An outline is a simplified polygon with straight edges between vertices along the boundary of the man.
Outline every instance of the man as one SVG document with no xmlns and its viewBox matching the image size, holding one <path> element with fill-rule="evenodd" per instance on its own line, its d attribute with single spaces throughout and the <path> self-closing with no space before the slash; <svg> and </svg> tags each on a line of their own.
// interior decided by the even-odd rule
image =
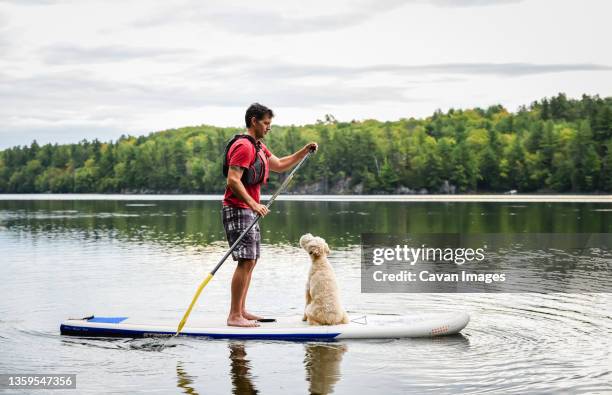
<svg viewBox="0 0 612 395">
<path fill-rule="evenodd" d="M 312 148 L 317 149 L 317 143 L 311 142 L 298 151 L 288 156 L 278 158 L 269 151 L 262 141 L 269 132 L 272 119 L 274 115 L 272 110 L 258 103 L 254 103 L 246 110 L 245 119 L 247 133 L 239 138 L 234 138 L 226 148 L 227 184 L 223 201 L 223 222 L 230 247 L 258 215 L 265 216 L 269 211 L 265 205 L 260 204 L 260 185 L 267 180 L 269 170 L 280 173 L 288 170 L 300 161 Z M 246 311 L 245 302 L 253 270 L 260 255 L 260 229 L 258 223 L 245 236 L 232 253 L 233 259 L 238 261 L 232 280 L 231 289 L 231 305 L 227 322 L 228 326 L 250 327 L 259 326 L 257 320 L 263 318 Z"/>
</svg>

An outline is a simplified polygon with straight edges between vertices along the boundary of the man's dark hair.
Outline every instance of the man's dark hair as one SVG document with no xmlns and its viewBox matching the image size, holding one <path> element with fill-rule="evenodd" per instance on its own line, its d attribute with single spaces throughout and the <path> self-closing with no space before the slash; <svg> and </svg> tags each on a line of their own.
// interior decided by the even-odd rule
<svg viewBox="0 0 612 395">
<path fill-rule="evenodd" d="M 250 121 L 254 116 L 257 120 L 261 120 L 267 115 L 272 118 L 274 115 L 273 111 L 265 106 L 258 103 L 252 103 L 246 111 L 245 118 L 246 127 L 249 128 L 251 125 Z"/>
</svg>

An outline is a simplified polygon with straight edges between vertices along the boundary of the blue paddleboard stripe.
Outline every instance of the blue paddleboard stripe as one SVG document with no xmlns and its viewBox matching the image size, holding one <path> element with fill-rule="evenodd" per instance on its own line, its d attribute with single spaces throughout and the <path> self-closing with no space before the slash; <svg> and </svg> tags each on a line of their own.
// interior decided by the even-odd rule
<svg viewBox="0 0 612 395">
<path fill-rule="evenodd" d="M 341 333 L 297 333 L 275 334 L 238 334 L 206 333 L 202 333 L 182 333 L 181 336 L 205 337 L 215 339 L 250 339 L 273 340 L 329 340 L 333 339 Z M 60 330 L 62 335 L 66 335 L 110 337 L 142 337 L 165 336 L 170 336 L 175 334 L 175 332 L 157 331 L 132 330 L 112 328 L 94 328 L 61 324 Z"/>
<path fill-rule="evenodd" d="M 87 320 L 88 322 L 105 323 L 120 323 L 128 318 L 129 317 L 95 317 Z"/>
</svg>

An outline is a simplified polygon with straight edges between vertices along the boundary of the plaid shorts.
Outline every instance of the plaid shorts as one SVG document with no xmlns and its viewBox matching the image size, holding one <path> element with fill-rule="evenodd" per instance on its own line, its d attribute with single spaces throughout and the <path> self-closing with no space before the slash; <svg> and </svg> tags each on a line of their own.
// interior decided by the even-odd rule
<svg viewBox="0 0 612 395">
<path fill-rule="evenodd" d="M 235 242 L 242 233 L 256 218 L 256 214 L 250 209 L 223 206 L 222 213 L 222 218 L 227 240 L 230 246 Z M 260 258 L 260 242 L 261 238 L 259 225 L 257 222 L 243 238 L 238 245 L 232 252 L 232 256 L 235 261 L 239 259 L 247 259 L 252 260 Z"/>
</svg>

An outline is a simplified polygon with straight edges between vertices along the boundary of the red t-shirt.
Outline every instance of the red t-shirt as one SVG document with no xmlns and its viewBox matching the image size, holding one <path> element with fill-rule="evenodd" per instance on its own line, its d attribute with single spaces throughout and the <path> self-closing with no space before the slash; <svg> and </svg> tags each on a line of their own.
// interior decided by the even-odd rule
<svg viewBox="0 0 612 395">
<path fill-rule="evenodd" d="M 256 150 L 252 142 L 245 138 L 241 138 L 234 142 L 228 153 L 228 166 L 238 166 L 246 169 L 254 162 Z M 237 196 L 232 191 L 227 185 L 226 187 L 223 202 L 223 206 L 227 206 L 243 208 L 249 208 L 249 206 Z M 260 184 L 254 185 L 244 185 L 247 192 L 258 204 L 260 200 Z M 269 170 L 269 163 L 268 159 L 272 154 L 263 143 L 264 142 L 259 141 L 260 146 L 265 158 L 265 165 L 266 171 L 265 178 L 266 180 Z"/>
</svg>

